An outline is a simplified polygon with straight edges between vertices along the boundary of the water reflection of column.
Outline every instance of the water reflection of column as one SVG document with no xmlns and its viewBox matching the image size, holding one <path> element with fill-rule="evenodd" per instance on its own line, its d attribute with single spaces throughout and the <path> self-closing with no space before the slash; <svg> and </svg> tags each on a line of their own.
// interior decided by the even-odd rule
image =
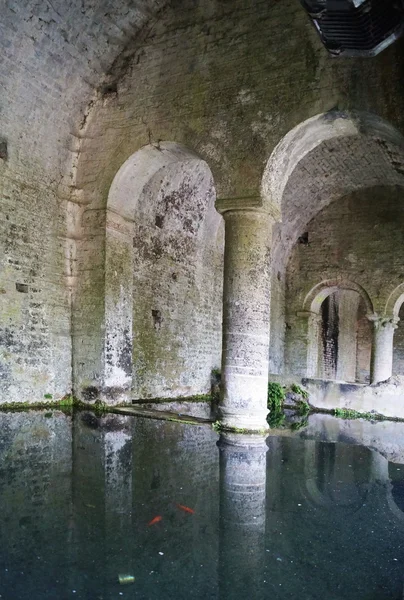
<svg viewBox="0 0 404 600">
<path fill-rule="evenodd" d="M 73 432 L 73 498 L 74 546 L 76 554 L 76 563 L 81 567 L 71 582 L 79 597 L 88 598 L 103 596 L 110 590 L 117 590 L 119 574 L 131 574 L 131 537 L 132 501 L 132 460 L 130 426 L 131 418 L 111 414 L 99 417 L 89 412 L 79 412 L 75 414 Z"/>
<path fill-rule="evenodd" d="M 104 422 L 105 433 L 104 438 L 105 466 L 105 533 L 108 577 L 108 581 L 117 581 L 118 575 L 133 575 L 132 555 L 132 543 L 133 537 L 130 533 L 132 529 L 132 439 L 131 428 L 132 422 L 131 417 L 125 417 L 114 415 L 108 415 Z"/>
<path fill-rule="evenodd" d="M 229 600 L 248 596 L 259 600 L 264 597 L 263 589 L 265 554 L 265 529 L 266 457 L 267 448 L 264 436 L 256 436 L 237 434 L 222 434 L 218 443 L 220 454 L 220 539 L 219 562 L 219 579 L 220 599 Z"/>
</svg>

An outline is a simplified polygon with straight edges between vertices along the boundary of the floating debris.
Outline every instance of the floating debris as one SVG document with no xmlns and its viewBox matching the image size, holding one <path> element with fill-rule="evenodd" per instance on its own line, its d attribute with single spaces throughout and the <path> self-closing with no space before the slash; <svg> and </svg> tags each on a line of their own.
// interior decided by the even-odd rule
<svg viewBox="0 0 404 600">
<path fill-rule="evenodd" d="M 162 520 L 162 516 L 159 515 L 155 517 L 148 523 L 148 526 L 151 526 L 161 521 Z"/>
<path fill-rule="evenodd" d="M 119 574 L 118 576 L 118 580 L 120 584 L 124 585 L 131 584 L 135 582 L 135 578 L 133 575 L 125 574 Z"/>
</svg>

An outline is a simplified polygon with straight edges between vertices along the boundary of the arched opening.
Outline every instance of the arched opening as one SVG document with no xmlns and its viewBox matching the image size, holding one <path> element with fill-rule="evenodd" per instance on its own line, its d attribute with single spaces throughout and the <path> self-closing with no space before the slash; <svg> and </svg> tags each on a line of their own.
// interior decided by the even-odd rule
<svg viewBox="0 0 404 600">
<path fill-rule="evenodd" d="M 369 297 L 365 290 L 353 282 L 329 280 L 321 283 L 314 287 L 306 297 L 301 314 L 301 319 L 306 323 L 307 339 L 307 369 L 305 375 L 328 380 L 335 380 L 366 383 L 370 383 L 370 371 L 372 340 L 372 324 L 368 317 L 373 314 L 373 307 Z M 288 341 L 289 347 L 294 345 L 293 332 Z M 292 367 L 296 370 L 305 368 L 297 364 Z"/>
<path fill-rule="evenodd" d="M 220 367 L 221 347 L 222 276 L 224 236 L 222 218 L 215 209 L 215 190 L 212 175 L 207 164 L 189 150 L 175 143 L 167 142 L 144 147 L 131 156 L 118 171 L 109 190 L 106 212 L 105 228 L 104 374 L 102 387 L 97 395 L 111 403 L 143 398 L 160 398 L 185 397 L 210 392 L 212 370 Z"/>
<path fill-rule="evenodd" d="M 308 120 L 289 132 L 274 150 L 265 169 L 262 186 L 263 196 L 281 208 L 282 221 L 275 225 L 272 252 L 271 303 L 271 343 L 270 372 L 287 375 L 305 376 L 307 369 L 308 318 L 301 315 L 305 297 L 319 280 L 353 280 L 370 293 L 376 315 L 383 315 L 387 291 L 400 276 L 395 257 L 401 224 L 402 188 L 404 184 L 404 140 L 399 132 L 376 116 L 365 113 L 347 113 L 332 111 Z M 367 367 L 369 350 L 358 359 L 356 381 L 368 381 Z M 369 324 L 358 313 L 357 338 L 369 338 Z M 317 363 L 314 369 L 312 360 L 311 373 L 318 372 Z"/>
<path fill-rule="evenodd" d="M 394 334 L 393 343 L 393 375 L 404 376 L 404 298 L 403 298 L 397 317 L 398 318 L 397 327 Z"/>
<path fill-rule="evenodd" d="M 366 383 L 370 383 L 370 369 L 372 338 L 372 326 L 367 317 L 366 305 L 359 293 L 353 290 L 339 290 L 326 297 L 321 306 L 320 313 L 321 318 L 320 327 L 320 347 L 317 377 L 329 380 L 335 380 Z"/>
<path fill-rule="evenodd" d="M 395 328 L 393 340 L 393 350 L 392 373 L 393 375 L 402 376 L 404 377 L 404 284 L 400 284 L 393 290 L 388 299 L 385 310 L 386 316 L 390 318 Z"/>
</svg>

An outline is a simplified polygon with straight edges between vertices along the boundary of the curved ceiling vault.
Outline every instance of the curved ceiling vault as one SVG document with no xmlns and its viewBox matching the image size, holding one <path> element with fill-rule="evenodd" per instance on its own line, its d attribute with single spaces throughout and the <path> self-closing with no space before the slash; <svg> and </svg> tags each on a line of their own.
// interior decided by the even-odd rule
<svg viewBox="0 0 404 600">
<path fill-rule="evenodd" d="M 68 137 L 76 135 L 86 110 L 96 90 L 106 85 L 111 71 L 118 75 L 125 64 L 125 58 L 131 57 L 136 50 L 133 41 L 142 29 L 146 37 L 148 26 L 168 0 L 6 0 L 1 16 L 0 31 L 1 46 L 0 77 L 1 103 L 0 138 L 7 141 L 9 148 L 9 158 L 15 170 L 43 165 L 43 171 L 49 172 L 55 162 L 60 165 L 62 151 L 54 148 L 58 143 L 68 151 L 72 142 Z"/>
</svg>

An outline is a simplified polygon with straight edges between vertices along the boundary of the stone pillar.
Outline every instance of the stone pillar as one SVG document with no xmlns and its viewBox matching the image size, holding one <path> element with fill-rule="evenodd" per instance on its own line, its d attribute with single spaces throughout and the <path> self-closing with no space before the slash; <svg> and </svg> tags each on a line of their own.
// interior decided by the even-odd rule
<svg viewBox="0 0 404 600">
<path fill-rule="evenodd" d="M 356 378 L 356 372 L 357 340 L 356 329 L 358 318 L 358 313 L 360 298 L 359 294 L 355 291 L 351 290 L 341 290 L 338 295 L 338 313 L 339 317 L 337 371 L 336 376 L 337 380 L 349 382 L 355 382 Z"/>
<path fill-rule="evenodd" d="M 309 312 L 307 318 L 307 377 L 312 378 L 318 377 L 319 373 L 319 359 L 320 337 L 322 321 L 322 317 L 320 313 L 315 313 Z"/>
<path fill-rule="evenodd" d="M 229 209 L 221 210 L 219 205 L 218 209 L 222 211 L 225 221 L 225 242 L 224 275 L 222 373 L 222 394 L 219 413 L 220 420 L 225 428 L 240 428 L 256 431 L 267 429 L 267 398 L 269 350 L 270 296 L 270 246 L 273 221 L 268 213 L 257 209 L 249 208 Z"/>
<path fill-rule="evenodd" d="M 114 404 L 130 401 L 132 382 L 132 343 L 133 285 L 133 225 L 112 211 L 108 211 L 106 222 L 105 279 L 105 336 L 104 359 L 105 363 L 104 376 L 104 382 L 101 399 L 108 404 Z"/>
<path fill-rule="evenodd" d="M 393 345 L 394 331 L 397 327 L 398 319 L 385 317 L 369 317 L 374 324 L 373 345 L 372 350 L 371 373 L 371 383 L 374 384 L 387 380 L 392 376 L 393 354 Z"/>
<path fill-rule="evenodd" d="M 267 447 L 264 435 L 222 434 L 218 443 L 220 454 L 220 521 L 219 544 L 219 597 L 227 600 L 238 599 L 250 594 L 257 600 L 267 597 L 264 593 L 266 501 L 266 457 Z"/>
</svg>

